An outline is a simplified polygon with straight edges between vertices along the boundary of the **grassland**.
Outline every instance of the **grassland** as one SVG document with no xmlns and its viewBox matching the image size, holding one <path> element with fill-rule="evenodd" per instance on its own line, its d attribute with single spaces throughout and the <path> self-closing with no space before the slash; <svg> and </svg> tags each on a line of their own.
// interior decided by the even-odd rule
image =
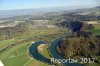
<svg viewBox="0 0 100 66">
<path fill-rule="evenodd" d="M 30 30 L 26 33 L 21 36 L 16 37 L 14 38 L 1 41 L 0 42 L 0 49 L 2 49 L 12 44 L 17 44 L 15 43 L 21 42 L 20 44 L 18 45 L 16 45 L 8 49 L 3 52 L 0 52 L 0 59 L 4 64 L 6 66 L 48 66 L 50 65 L 41 62 L 34 59 L 31 59 L 29 56 L 28 49 L 32 42 L 35 41 L 33 42 L 40 40 L 51 41 L 51 39 L 55 39 L 56 38 L 60 35 L 63 35 L 67 30 L 68 29 L 56 28 L 47 28 L 41 27 L 43 28 L 39 27 L 37 28 L 33 28 L 29 27 L 32 29 Z M 93 25 L 95 26 L 95 29 L 91 31 L 93 33 L 97 35 L 100 35 L 100 23 L 99 25 L 97 24 Z M 49 58 L 50 58 L 47 48 L 48 48 L 48 45 L 43 49 L 44 50 L 39 52 L 41 53 L 45 56 Z M 99 66 L 98 64 L 94 63 L 92 64 L 89 65 L 91 66 Z M 97 58 L 100 59 L 100 57 Z M 20 41 L 24 41 L 22 42 Z"/>
<path fill-rule="evenodd" d="M 93 24 L 94 28 L 95 27 L 92 31 L 91 29 L 91 32 L 96 35 L 100 35 L 100 24 Z"/>
<path fill-rule="evenodd" d="M 30 30 L 26 33 L 21 36 L 16 37 L 14 38 L 1 41 L 0 42 L 0 49 L 6 48 L 8 46 L 13 44 L 17 44 L 19 45 L 12 46 L 11 48 L 7 48 L 7 50 L 5 50 L 2 52 L 0 52 L 0 59 L 3 63 L 5 66 L 48 66 L 48 64 L 43 63 L 34 59 L 31 59 L 29 56 L 28 49 L 30 45 L 31 45 L 33 41 L 35 42 L 41 40 L 51 41 L 52 37 L 54 39 L 59 35 L 63 35 L 64 31 L 65 33 L 66 31 L 64 28 L 63 31 L 60 27 L 59 29 L 57 28 L 50 28 L 52 29 L 46 28 L 37 27 L 39 28 L 33 28 L 29 27 L 31 28 L 31 32 Z M 46 56 L 49 57 L 47 49 L 48 47 L 47 45 L 46 47 L 41 53 Z M 17 43 L 21 43 L 19 44 Z"/>
</svg>

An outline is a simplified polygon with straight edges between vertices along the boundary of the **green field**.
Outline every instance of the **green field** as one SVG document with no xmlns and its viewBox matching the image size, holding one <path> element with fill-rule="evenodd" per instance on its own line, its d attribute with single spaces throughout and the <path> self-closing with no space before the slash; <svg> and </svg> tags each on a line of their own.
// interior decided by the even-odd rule
<svg viewBox="0 0 100 66">
<path fill-rule="evenodd" d="M 33 28 L 31 32 L 30 30 L 29 32 L 24 34 L 21 36 L 16 37 L 14 38 L 1 41 L 0 42 L 0 50 L 4 48 L 5 48 L 10 45 L 15 44 L 15 46 L 13 46 L 10 48 L 8 48 L 2 52 L 0 52 L 0 59 L 3 63 L 5 66 L 34 66 L 32 65 L 37 66 L 48 66 L 48 64 L 43 63 L 34 59 L 31 59 L 29 56 L 28 50 L 30 45 L 31 45 L 33 41 L 35 42 L 39 40 L 42 40 L 51 41 L 51 40 L 53 36 L 53 39 L 57 37 L 57 35 L 63 35 L 63 33 L 67 30 L 57 29 L 59 28 L 48 29 L 50 28 L 43 29 L 37 28 Z M 49 57 L 49 55 L 47 49 L 48 46 L 47 45 L 45 50 L 44 48 L 44 51 L 40 52 L 42 51 L 39 52 L 46 56 Z M 35 35 L 35 39 L 34 37 Z"/>
<path fill-rule="evenodd" d="M 100 35 L 100 24 L 94 24 L 94 28 L 95 27 L 92 31 L 91 29 L 91 32 L 96 35 Z"/>
<path fill-rule="evenodd" d="M 28 49 L 32 42 L 33 40 L 34 42 L 40 40 L 44 40 L 51 41 L 51 39 L 55 39 L 55 38 L 59 36 L 57 35 L 63 35 L 67 30 L 60 28 L 59 29 L 57 28 L 51 29 L 45 28 L 47 29 L 33 28 L 32 31 L 31 31 L 28 33 L 26 33 L 21 36 L 16 37 L 14 38 L 1 41 L 0 42 L 0 49 L 2 49 L 12 44 L 18 44 L 16 43 L 20 42 L 22 43 L 21 44 L 13 46 L 14 47 L 9 48 L 3 52 L 0 52 L 0 59 L 3 63 L 5 66 L 48 66 L 50 65 L 41 62 L 34 59 L 31 59 L 29 56 Z M 94 25 L 95 27 L 95 29 L 91 31 L 93 33 L 97 35 L 100 35 L 100 25 Z M 41 53 L 45 56 L 49 58 L 50 58 L 49 54 L 48 53 L 48 49 L 47 51 L 48 46 L 45 46 L 47 47 L 43 50 L 45 51 L 40 51 L 40 53 Z M 98 64 L 94 63 L 95 64 L 90 64 L 90 66 L 99 66 Z M 35 38 L 32 37 L 35 36 Z M 24 42 L 21 42 L 22 40 Z M 98 57 L 99 58 L 100 60 L 100 57 Z M 54 36 L 55 35 L 57 36 Z"/>
</svg>

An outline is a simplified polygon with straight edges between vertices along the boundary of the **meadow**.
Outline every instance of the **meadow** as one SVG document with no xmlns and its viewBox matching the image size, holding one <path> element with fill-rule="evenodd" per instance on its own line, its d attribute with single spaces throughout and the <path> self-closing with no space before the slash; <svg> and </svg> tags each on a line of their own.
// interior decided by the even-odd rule
<svg viewBox="0 0 100 66">
<path fill-rule="evenodd" d="M 31 28 L 31 30 L 27 33 L 26 33 L 21 36 L 16 37 L 14 38 L 1 41 L 0 42 L 0 50 L 7 47 L 8 46 L 14 44 L 20 43 L 20 44 L 13 46 L 12 47 L 7 49 L 7 50 L 2 51 L 4 52 L 0 52 L 0 59 L 3 63 L 5 66 L 51 66 L 47 64 L 46 64 L 36 60 L 35 59 L 30 57 L 29 54 L 28 50 L 30 46 L 32 43 L 33 42 L 35 42 L 39 40 L 44 40 L 48 42 L 52 42 L 51 41 L 52 38 L 53 40 L 59 36 L 59 35 L 63 35 L 67 30 L 68 29 L 57 28 L 59 27 L 55 28 L 44 28 L 46 29 L 42 28 L 42 30 L 40 26 L 39 28 Z M 100 24 L 98 25 L 99 24 L 94 24 L 95 28 L 96 29 L 91 30 L 92 33 L 96 35 L 100 35 Z M 45 56 L 50 58 L 47 48 L 49 47 L 49 44 L 43 49 L 44 50 L 39 52 L 41 53 Z M 99 66 L 99 64 L 93 63 L 93 64 L 88 65 L 90 66 Z M 96 58 L 100 59 L 100 57 L 98 57 Z"/>
</svg>

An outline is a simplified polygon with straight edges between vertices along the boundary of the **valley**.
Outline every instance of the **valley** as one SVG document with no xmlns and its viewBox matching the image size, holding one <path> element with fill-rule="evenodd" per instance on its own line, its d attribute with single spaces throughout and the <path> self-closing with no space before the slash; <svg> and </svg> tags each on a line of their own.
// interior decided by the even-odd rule
<svg viewBox="0 0 100 66">
<path fill-rule="evenodd" d="M 91 32 L 94 36 L 98 36 L 100 39 L 100 15 L 96 12 L 99 12 L 100 10 L 99 6 L 98 8 L 96 8 L 98 7 L 85 10 L 87 9 L 82 10 L 82 13 L 81 10 L 76 10 L 72 12 L 64 11 L 53 12 L 49 12 L 38 14 L 27 15 L 17 16 L 12 17 L 0 18 L 0 59 L 4 65 L 5 66 L 53 66 L 53 65 L 58 66 L 62 66 L 62 64 L 60 65 L 55 64 L 55 63 L 52 65 L 50 65 L 46 63 L 44 63 L 35 59 L 36 58 L 31 57 L 31 55 L 29 51 L 30 46 L 36 42 L 41 41 L 45 42 L 46 44 L 42 50 L 38 50 L 39 53 L 48 58 L 52 58 L 52 56 L 58 58 L 56 55 L 52 55 L 56 48 L 54 47 L 53 50 L 49 50 L 53 48 L 49 48 L 52 46 L 52 47 L 54 46 L 53 43 L 51 42 L 53 42 L 58 38 L 68 35 L 67 32 L 70 32 L 70 24 L 75 21 L 79 21 L 83 23 L 86 23 L 82 29 L 82 30 Z M 89 64 L 89 66 L 99 66 L 100 64 L 96 63 L 92 63 L 94 64 Z M 93 10 L 94 9 L 97 11 L 92 11 L 97 13 L 87 13 L 88 11 Z M 99 55 L 95 57 L 100 60 L 100 55 Z M 87 24 L 91 24 L 89 25 L 87 25 Z M 86 12 L 85 14 L 83 13 Z M 70 53 L 70 50 L 69 51 Z"/>
</svg>

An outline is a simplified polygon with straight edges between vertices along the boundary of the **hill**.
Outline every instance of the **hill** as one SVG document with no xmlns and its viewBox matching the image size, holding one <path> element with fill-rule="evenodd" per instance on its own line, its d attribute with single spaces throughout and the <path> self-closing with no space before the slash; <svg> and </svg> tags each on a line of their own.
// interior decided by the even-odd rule
<svg viewBox="0 0 100 66">
<path fill-rule="evenodd" d="M 99 16 L 100 14 L 100 6 L 97 6 L 97 7 L 86 9 L 81 9 L 77 10 L 71 14 L 78 15 L 92 15 Z"/>
<path fill-rule="evenodd" d="M 100 55 L 100 50 L 99 52 L 100 46 L 99 48 L 100 44 L 100 43 L 99 39 L 100 41 L 99 37 L 98 37 L 94 35 L 90 32 L 86 30 L 83 30 L 82 28 L 83 27 L 85 26 L 83 25 L 82 27 L 82 25 L 82 23 L 78 22 L 72 22 L 72 24 L 70 24 L 71 28 L 71 30 L 70 34 L 66 34 L 68 35 L 64 37 L 59 43 L 58 48 L 58 52 L 62 55 L 67 58 L 75 58 L 73 59 L 78 58 L 76 59 L 85 58 L 91 58 L 91 61 L 93 57 L 98 56 L 99 53 Z M 82 29 L 76 31 L 73 31 L 74 28 L 74 30 L 78 28 L 79 28 L 79 27 Z M 99 63 L 99 61 L 97 61 L 97 59 L 93 62 Z M 81 27 L 79 25 L 81 24 Z M 87 62 L 86 65 L 88 64 Z M 75 27 L 76 26 L 78 27 Z"/>
</svg>

